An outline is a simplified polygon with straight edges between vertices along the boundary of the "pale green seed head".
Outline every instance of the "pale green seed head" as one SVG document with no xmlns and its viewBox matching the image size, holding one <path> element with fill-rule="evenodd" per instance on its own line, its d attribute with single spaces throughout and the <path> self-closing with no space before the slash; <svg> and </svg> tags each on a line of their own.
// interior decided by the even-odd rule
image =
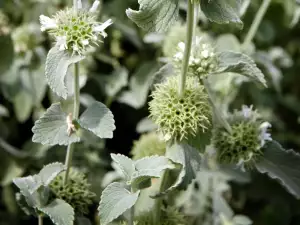
<svg viewBox="0 0 300 225">
<path fill-rule="evenodd" d="M 150 115 L 154 122 L 159 126 L 158 130 L 163 136 L 165 141 L 180 141 L 187 138 L 191 135 L 195 135 L 199 130 L 204 132 L 211 127 L 211 116 L 212 114 L 208 99 L 208 95 L 205 91 L 204 86 L 199 83 L 198 78 L 194 77 L 187 77 L 185 91 L 181 97 L 178 92 L 179 86 L 179 76 L 171 76 L 164 82 L 155 86 L 155 89 L 152 93 L 153 100 L 149 103 Z"/>
<path fill-rule="evenodd" d="M 138 140 L 134 142 L 134 145 L 131 151 L 131 155 L 133 155 L 133 159 L 136 160 L 149 156 L 156 155 L 161 155 L 159 156 L 165 155 L 166 147 L 166 143 L 160 139 L 156 132 L 150 132 L 152 133 L 143 134 Z"/>
<path fill-rule="evenodd" d="M 95 195 L 94 193 L 90 191 L 90 185 L 87 180 L 84 174 L 75 170 L 71 170 L 69 174 L 69 178 L 68 183 L 64 186 L 64 181 L 65 171 L 59 175 L 51 182 L 50 187 L 56 197 L 65 201 L 71 205 L 74 209 L 76 213 L 83 214 L 88 214 L 88 208 L 93 202 Z"/>
<path fill-rule="evenodd" d="M 262 148 L 266 141 L 272 140 L 270 135 L 267 130 L 270 126 L 270 124 L 266 122 L 262 123 L 259 119 L 259 115 L 256 111 L 252 111 L 252 107 L 244 107 L 242 111 L 237 111 L 233 114 L 229 116 L 228 121 L 231 127 L 232 131 L 231 133 L 227 132 L 224 128 L 220 126 L 216 126 L 213 131 L 212 142 L 217 152 L 217 157 L 219 162 L 225 164 L 235 164 L 243 166 L 252 166 L 255 161 L 263 154 Z"/>
</svg>

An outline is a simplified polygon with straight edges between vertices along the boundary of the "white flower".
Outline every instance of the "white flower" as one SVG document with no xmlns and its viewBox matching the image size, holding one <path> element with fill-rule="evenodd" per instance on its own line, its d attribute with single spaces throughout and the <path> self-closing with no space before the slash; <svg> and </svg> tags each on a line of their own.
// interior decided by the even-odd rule
<svg viewBox="0 0 300 225">
<path fill-rule="evenodd" d="M 66 36 L 58 36 L 56 39 L 56 45 L 59 46 L 59 50 L 62 51 L 68 49 L 66 39 L 67 39 Z"/>
<path fill-rule="evenodd" d="M 97 9 L 100 3 L 100 1 L 96 0 L 93 4 L 89 11 L 91 12 L 95 12 Z"/>
<path fill-rule="evenodd" d="M 243 105 L 242 108 L 242 113 L 245 118 L 249 118 L 251 115 L 253 111 L 252 112 L 253 105 L 252 105 L 249 107 L 245 105 Z"/>
<path fill-rule="evenodd" d="M 104 38 L 108 35 L 104 32 L 105 29 L 113 23 L 111 19 L 110 19 L 108 20 L 102 24 L 97 26 L 93 27 L 93 31 L 96 32 L 100 33 Z"/>
<path fill-rule="evenodd" d="M 261 141 L 261 146 L 263 147 L 266 141 L 272 141 L 271 135 L 272 134 L 268 133 L 268 128 L 271 128 L 272 127 L 270 123 L 269 122 L 265 122 L 261 124 L 260 127 L 261 132 L 259 136 L 259 137 Z"/>
<path fill-rule="evenodd" d="M 58 27 L 55 20 L 43 15 L 40 15 L 39 19 L 40 21 L 41 27 L 41 31 L 44 31 L 50 29 L 54 29 Z"/>
</svg>

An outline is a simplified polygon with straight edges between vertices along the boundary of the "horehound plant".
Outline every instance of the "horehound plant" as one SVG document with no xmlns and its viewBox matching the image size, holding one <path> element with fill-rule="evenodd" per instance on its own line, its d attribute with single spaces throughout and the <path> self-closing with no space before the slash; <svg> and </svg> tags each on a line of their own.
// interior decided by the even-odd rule
<svg viewBox="0 0 300 225">
<path fill-rule="evenodd" d="M 39 218 L 39 225 L 43 225 L 43 217 L 48 216 L 57 225 L 72 225 L 78 215 L 87 214 L 95 194 L 90 191 L 88 182 L 84 175 L 74 169 L 71 170 L 74 143 L 81 141 L 81 133 L 86 130 L 101 138 L 112 138 L 115 127 L 113 115 L 107 107 L 100 102 L 95 101 L 79 116 L 80 111 L 79 62 L 87 56 L 89 48 L 96 46 L 102 42 L 102 38 L 106 37 L 105 29 L 113 23 L 110 19 L 103 23 L 97 22 L 96 17 L 97 8 L 101 1 L 96 0 L 90 9 L 83 8 L 81 0 L 76 1 L 74 0 L 72 8 L 67 8 L 60 11 L 52 18 L 42 15 L 40 17 L 41 31 L 47 31 L 54 40 L 55 44 L 48 53 L 46 61 L 45 72 L 47 82 L 51 89 L 56 95 L 66 99 L 68 95 L 68 90 L 65 83 L 65 80 L 69 66 L 74 68 L 74 73 L 67 76 L 73 76 L 74 93 L 73 100 L 73 112 L 64 112 L 61 107 L 60 103 L 55 103 L 50 106 L 42 117 L 36 121 L 32 130 L 34 134 L 32 141 L 49 145 L 67 145 L 66 159 L 64 164 L 56 162 L 45 166 L 37 175 L 14 179 L 15 184 L 20 188 L 19 200 L 23 200 L 24 208 L 29 208 L 28 212 L 31 212 Z"/>
<path fill-rule="evenodd" d="M 213 42 L 196 30 L 200 10 L 209 21 L 221 24 L 232 24 L 243 29 L 239 11 L 240 1 L 218 0 L 188 0 L 185 30 L 185 40 L 172 44 L 170 54 L 164 54 L 169 58 L 156 75 L 162 77 L 161 82 L 154 83 L 149 104 L 150 117 L 157 127 L 156 132 L 145 134 L 135 143 L 132 151 L 133 159 L 121 154 L 111 154 L 112 165 L 116 173 L 115 182 L 110 182 L 103 190 L 98 208 L 101 225 L 112 223 L 132 225 L 136 224 L 163 225 L 184 225 L 191 221 L 198 221 L 202 225 L 207 221 L 198 216 L 208 216 L 209 221 L 216 220 L 215 224 L 226 225 L 233 224 L 246 225 L 252 224 L 250 219 L 227 214 L 224 208 L 212 211 L 213 200 L 221 195 L 227 180 L 220 180 L 222 191 L 211 183 L 217 176 L 211 174 L 224 166 L 243 171 L 256 169 L 280 181 L 296 198 L 300 196 L 300 182 L 293 166 L 300 163 L 300 156 L 293 151 L 283 149 L 269 134 L 270 123 L 266 122 L 253 107 L 242 106 L 242 110 L 231 113 L 220 110 L 211 83 L 217 74 L 225 76 L 229 73 L 235 73 L 255 82 L 262 87 L 267 87 L 264 76 L 251 57 L 249 47 L 267 9 L 272 0 L 264 0 L 244 41 L 236 51 L 219 51 Z M 100 24 L 96 19 L 96 10 L 101 1 L 95 1 L 90 9 L 84 9 L 80 0 L 73 0 L 73 7 L 62 10 L 52 17 L 40 15 L 41 31 L 47 31 L 56 42 L 47 55 L 45 74 L 50 89 L 58 96 L 64 99 L 68 97 L 69 91 L 65 82 L 66 76 L 72 76 L 74 85 L 73 112 L 63 111 L 60 102 L 52 104 L 41 118 L 35 122 L 33 129 L 33 142 L 50 145 L 67 145 L 65 164 L 55 162 L 47 165 L 37 174 L 13 180 L 20 190 L 16 197 L 18 202 L 27 213 L 38 217 L 38 224 L 42 225 L 44 217 L 49 217 L 55 225 L 72 225 L 77 217 L 87 213 L 95 195 L 91 190 L 85 175 L 71 167 L 74 144 L 81 141 L 85 130 L 101 138 L 112 138 L 115 127 L 113 115 L 105 105 L 95 101 L 79 116 L 80 112 L 79 62 L 85 59 L 91 47 L 97 46 L 107 35 L 104 30 L 113 23 L 110 19 Z M 139 10 L 126 9 L 126 14 L 138 26 L 149 32 L 165 32 L 174 25 L 179 16 L 179 0 L 139 0 Z M 209 208 L 198 202 L 194 208 L 199 208 L 199 213 L 193 218 L 176 204 L 179 191 L 186 191 L 196 186 L 194 180 L 206 187 L 205 200 Z M 212 156 L 215 160 L 215 167 L 206 167 L 206 158 L 204 152 L 208 141 L 213 150 Z M 74 67 L 74 73 L 66 75 L 70 66 Z M 200 176 L 208 178 L 206 183 Z M 217 195 L 211 192 L 215 187 Z M 138 209 L 142 205 L 143 211 Z"/>
</svg>

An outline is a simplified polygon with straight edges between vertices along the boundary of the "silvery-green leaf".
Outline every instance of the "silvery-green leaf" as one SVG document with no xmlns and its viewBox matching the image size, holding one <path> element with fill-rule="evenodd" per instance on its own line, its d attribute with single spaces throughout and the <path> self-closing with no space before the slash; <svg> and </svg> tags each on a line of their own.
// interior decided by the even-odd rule
<svg viewBox="0 0 300 225">
<path fill-rule="evenodd" d="M 137 109 L 142 107 L 146 102 L 147 101 L 148 93 L 153 81 L 153 76 L 157 69 L 157 63 L 155 62 L 147 62 L 142 64 L 132 76 L 130 80 L 129 85 L 130 90 L 122 92 L 121 96 L 117 100 L 122 103 L 127 104 Z"/>
<path fill-rule="evenodd" d="M 33 142 L 37 142 L 43 144 L 54 145 L 58 144 L 59 145 L 67 145 L 75 142 L 79 142 L 80 138 L 74 133 L 69 136 L 67 131 L 68 127 L 66 119 L 67 119 L 67 114 L 63 112 L 61 108 L 60 103 L 54 103 L 49 107 L 44 115 L 40 119 L 36 121 L 34 126 L 32 130 L 34 134 L 32 140 Z"/>
<path fill-rule="evenodd" d="M 179 0 L 139 0 L 140 7 L 139 8 L 139 12 L 131 9 L 127 9 L 126 12 L 127 16 L 140 27 L 150 32 L 160 32 L 165 31 L 176 21 L 178 17 L 179 7 Z"/>
<path fill-rule="evenodd" d="M 111 154 L 111 156 L 112 160 L 117 164 L 115 164 L 122 173 L 127 181 L 131 180 L 131 178 L 135 170 L 134 162 L 129 158 L 124 155 L 118 154 Z"/>
<path fill-rule="evenodd" d="M 55 225 L 73 225 L 74 219 L 74 209 L 67 203 L 63 200 L 59 199 L 56 199 L 51 202 L 51 203 L 47 205 L 42 207 L 38 207 L 38 209 L 44 213 L 49 216 L 49 217 Z"/>
<path fill-rule="evenodd" d="M 235 35 L 231 34 L 223 34 L 218 37 L 216 41 L 216 49 L 218 52 L 229 51 L 233 51 L 237 52 L 241 51 L 241 45 L 238 39 Z"/>
<path fill-rule="evenodd" d="M 133 193 L 124 188 L 122 184 L 120 183 L 115 182 L 107 186 L 103 192 L 102 192 L 100 204 L 98 210 L 99 210 L 99 214 L 100 220 L 101 225 L 106 225 L 108 224 L 121 215 L 127 210 L 131 208 L 136 202 L 138 198 L 140 191 Z"/>
<path fill-rule="evenodd" d="M 21 89 L 14 98 L 13 100 L 14 110 L 15 113 L 18 121 L 22 123 L 26 121 L 29 117 L 31 113 L 34 102 L 33 103 L 32 95 L 28 92 L 25 90 Z"/>
<path fill-rule="evenodd" d="M 275 141 L 273 141 L 265 144 L 263 148 L 264 155 L 261 158 L 255 165 L 259 172 L 263 173 L 267 173 L 267 175 L 274 179 L 278 179 L 283 186 L 287 188 L 288 191 L 296 197 L 300 199 L 300 155 L 292 150 L 287 150 L 283 149 L 281 145 Z"/>
<path fill-rule="evenodd" d="M 192 181 L 196 176 L 197 171 L 200 169 L 200 165 L 202 160 L 198 151 L 192 147 L 186 144 L 181 143 L 183 144 L 174 144 L 170 147 L 167 148 L 166 155 L 169 159 L 175 163 L 180 164 L 181 168 L 180 172 L 177 178 L 171 187 L 170 187 L 162 193 L 158 194 L 158 196 L 161 194 L 165 194 L 176 189 L 186 189 L 187 187 Z"/>
<path fill-rule="evenodd" d="M 153 131 L 158 128 L 157 127 L 157 126 L 150 118 L 146 117 L 139 121 L 139 123 L 137 125 L 136 130 L 138 133 L 142 133 L 146 132 Z"/>
<path fill-rule="evenodd" d="M 92 132 L 97 136 L 101 138 L 112 138 L 113 136 L 113 131 L 115 130 L 114 117 L 112 113 L 105 105 L 100 102 L 94 102 L 93 104 L 86 109 L 80 117 L 79 121 L 78 121 L 81 127 L 86 129 Z"/>
<path fill-rule="evenodd" d="M 224 24 L 232 22 L 232 23 L 236 23 L 239 28 L 242 29 L 243 27 L 243 23 L 240 19 L 239 16 L 238 5 L 239 1 L 223 0 L 201 0 L 200 3 L 201 9 L 205 15 L 209 20 L 220 24 Z"/>
<path fill-rule="evenodd" d="M 134 163 L 136 171 L 133 175 L 133 179 L 135 179 L 139 177 L 161 177 L 162 170 L 163 171 L 167 169 L 173 169 L 174 167 L 171 163 L 167 157 L 163 156 L 153 155 L 154 156 L 145 157 L 138 160 Z"/>
<path fill-rule="evenodd" d="M 34 176 L 29 176 L 27 177 L 19 178 L 15 178 L 13 181 L 16 186 L 20 189 L 20 193 L 25 197 L 27 204 L 31 207 L 36 207 L 39 203 L 39 201 L 37 193 L 32 193 L 31 191 L 35 189 L 37 183 Z"/>
<path fill-rule="evenodd" d="M 7 70 L 9 70 L 11 65 L 12 65 L 14 57 L 14 49 L 13 42 L 10 35 L 0 35 L 0 49 L 1 47 L 0 56 L 1 59 L 0 64 L 0 76 L 4 74 Z"/>
<path fill-rule="evenodd" d="M 128 71 L 126 68 L 122 67 L 116 70 L 106 78 L 104 80 L 104 87 L 105 91 L 108 96 L 113 97 L 117 95 L 121 89 L 127 85 L 128 83 Z"/>
<path fill-rule="evenodd" d="M 46 165 L 42 168 L 38 175 L 38 176 L 40 180 L 44 186 L 48 186 L 55 177 L 64 170 L 65 170 L 65 168 L 64 164 L 57 162 Z"/>
<path fill-rule="evenodd" d="M 65 84 L 65 77 L 67 73 L 68 67 L 72 64 L 76 63 L 83 59 L 85 57 L 79 56 L 71 56 L 67 53 L 64 51 L 60 51 L 57 46 L 53 46 L 55 47 L 51 48 L 47 56 L 45 69 L 45 73 L 48 84 L 54 93 L 58 94 L 57 95 L 66 99 L 68 94 L 67 88 Z"/>
<path fill-rule="evenodd" d="M 236 215 L 234 216 L 232 222 L 233 220 L 234 225 L 251 225 L 253 223 L 248 217 L 241 215 Z"/>
<path fill-rule="evenodd" d="M 216 54 L 219 62 L 219 69 L 215 72 L 219 73 L 226 72 L 231 72 L 246 76 L 247 77 L 256 82 L 260 83 L 266 87 L 267 87 L 266 81 L 264 77 L 264 75 L 252 59 L 248 56 L 244 54 L 236 52 L 228 51 Z"/>
</svg>

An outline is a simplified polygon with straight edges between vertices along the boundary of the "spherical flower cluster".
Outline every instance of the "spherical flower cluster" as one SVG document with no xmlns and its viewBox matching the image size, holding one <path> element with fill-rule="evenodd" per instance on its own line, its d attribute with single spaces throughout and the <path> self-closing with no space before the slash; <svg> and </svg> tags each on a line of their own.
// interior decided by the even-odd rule
<svg viewBox="0 0 300 225">
<path fill-rule="evenodd" d="M 243 106 L 241 111 L 237 111 L 233 114 L 229 116 L 228 121 L 230 125 L 232 130 L 230 133 L 223 128 L 219 126 L 214 129 L 213 134 L 212 141 L 215 148 L 217 152 L 217 158 L 220 163 L 231 164 L 236 164 L 244 169 L 244 165 L 251 166 L 256 160 L 259 156 L 263 155 L 262 148 L 266 142 L 272 140 L 270 133 L 269 134 L 267 129 L 271 127 L 270 123 L 266 122 L 261 122 L 259 119 L 260 115 L 255 111 L 251 107 Z"/>
<path fill-rule="evenodd" d="M 13 30 L 12 34 L 12 38 L 14 42 L 14 46 L 16 54 L 17 53 L 25 53 L 29 51 L 29 50 L 33 50 L 36 47 L 43 41 L 43 36 L 42 38 L 41 32 L 37 24 L 25 24 Z"/>
<path fill-rule="evenodd" d="M 40 16 L 41 30 L 43 31 L 47 30 L 56 40 L 56 44 L 60 50 L 67 50 L 71 53 L 81 55 L 85 53 L 92 45 L 97 45 L 100 40 L 99 36 L 106 37 L 107 35 L 104 30 L 112 24 L 111 18 L 102 24 L 96 21 L 96 17 L 95 12 L 100 2 L 97 0 L 89 10 L 82 9 L 81 4 L 78 4 L 78 10 L 75 10 L 72 8 L 60 11 L 52 18 L 42 15 Z"/>
<path fill-rule="evenodd" d="M 153 99 L 149 104 L 150 116 L 159 127 L 158 130 L 162 135 L 165 141 L 180 141 L 184 139 L 188 139 L 189 136 L 194 135 L 199 131 L 205 132 L 211 125 L 211 116 L 212 114 L 208 99 L 208 95 L 205 91 L 204 86 L 199 83 L 198 78 L 194 77 L 187 77 L 186 83 L 186 87 L 181 97 L 178 92 L 179 86 L 179 80 L 178 76 L 171 76 L 164 82 L 156 85 L 152 95 Z"/>
<path fill-rule="evenodd" d="M 202 41 L 202 38 L 198 37 L 196 37 L 195 41 L 193 44 L 191 54 L 189 60 L 189 66 L 188 73 L 196 76 L 202 78 L 215 71 L 217 67 L 218 61 L 217 63 L 217 58 L 214 50 L 212 46 L 207 42 Z M 185 43 L 183 42 L 179 42 L 181 43 L 178 43 L 177 53 L 175 54 L 173 58 L 175 62 L 175 65 L 180 65 L 181 64 L 184 57 Z"/>
<path fill-rule="evenodd" d="M 95 194 L 89 190 L 90 185 L 87 180 L 84 174 L 74 170 L 71 170 L 69 174 L 69 179 L 67 184 L 65 186 L 64 181 L 64 172 L 59 175 L 54 179 L 50 185 L 50 187 L 56 197 L 65 201 L 71 205 L 74 209 L 76 213 L 83 214 L 88 214 L 88 207 L 92 204 Z"/>
<path fill-rule="evenodd" d="M 160 139 L 156 132 L 152 132 L 145 134 L 141 135 L 140 139 L 134 142 L 134 145 L 132 150 L 131 151 L 132 156 L 133 154 L 133 159 L 136 160 L 140 159 L 144 157 L 155 155 L 165 155 L 166 147 L 166 143 Z"/>
</svg>

